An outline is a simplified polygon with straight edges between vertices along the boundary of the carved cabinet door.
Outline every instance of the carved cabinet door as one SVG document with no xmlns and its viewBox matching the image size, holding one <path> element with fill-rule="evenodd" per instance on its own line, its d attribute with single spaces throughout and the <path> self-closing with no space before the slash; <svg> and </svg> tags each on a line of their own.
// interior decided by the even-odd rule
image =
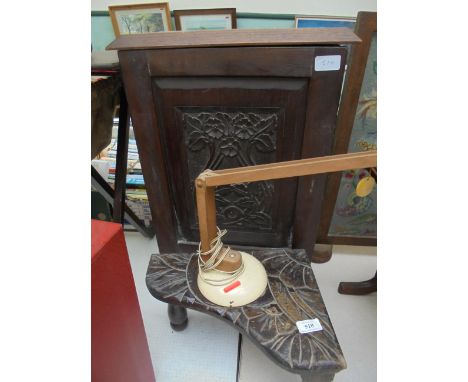
<svg viewBox="0 0 468 382">
<path fill-rule="evenodd" d="M 169 177 L 171 181 L 176 213 L 183 238 L 189 241 L 199 241 L 195 199 L 194 180 L 205 169 L 222 169 L 296 159 L 300 158 L 307 88 L 307 81 L 303 79 L 226 77 L 208 78 L 185 77 L 181 78 L 157 78 L 153 80 L 153 91 L 160 117 L 165 145 Z M 297 180 L 255 182 L 219 187 L 216 192 L 217 220 L 220 227 L 228 229 L 227 242 L 278 247 L 287 246 L 294 212 Z"/>
</svg>

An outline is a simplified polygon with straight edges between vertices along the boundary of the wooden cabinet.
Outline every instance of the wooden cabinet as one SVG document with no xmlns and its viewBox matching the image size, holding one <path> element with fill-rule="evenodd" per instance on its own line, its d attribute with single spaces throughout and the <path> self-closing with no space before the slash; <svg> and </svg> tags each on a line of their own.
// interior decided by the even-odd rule
<svg viewBox="0 0 468 382">
<path fill-rule="evenodd" d="M 358 42 L 358 38 L 348 29 L 288 29 L 252 31 L 247 30 L 175 32 L 118 37 L 108 48 L 119 50 L 119 58 L 156 232 L 161 253 L 177 252 L 180 243 L 199 241 L 193 180 L 206 168 L 220 169 L 327 155 L 331 153 L 337 111 L 348 48 L 340 45 Z M 324 188 L 325 176 L 234 185 L 219 188 L 216 195 L 218 223 L 230 231 L 226 242 L 256 246 L 305 248 L 311 255 L 316 237 Z"/>
</svg>

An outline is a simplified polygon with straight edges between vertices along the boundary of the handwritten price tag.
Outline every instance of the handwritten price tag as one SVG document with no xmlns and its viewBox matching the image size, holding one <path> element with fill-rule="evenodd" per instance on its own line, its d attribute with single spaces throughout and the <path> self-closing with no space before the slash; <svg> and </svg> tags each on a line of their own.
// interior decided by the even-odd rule
<svg viewBox="0 0 468 382">
<path fill-rule="evenodd" d="M 315 59 L 315 71 L 335 71 L 340 69 L 341 63 L 341 56 L 339 55 L 327 55 L 325 56 L 316 56 Z"/>
<path fill-rule="evenodd" d="M 305 334 L 303 333 L 308 333 L 322 330 L 323 329 L 318 319 L 316 317 L 315 319 L 311 319 L 307 320 L 299 321 L 296 322 L 296 325 L 300 333 Z"/>
</svg>

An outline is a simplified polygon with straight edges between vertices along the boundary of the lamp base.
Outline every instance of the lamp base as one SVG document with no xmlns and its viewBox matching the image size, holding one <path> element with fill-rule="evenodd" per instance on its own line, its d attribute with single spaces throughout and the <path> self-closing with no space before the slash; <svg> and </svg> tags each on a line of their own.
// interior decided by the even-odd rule
<svg viewBox="0 0 468 382">
<path fill-rule="evenodd" d="M 197 280 L 198 288 L 204 297 L 214 304 L 226 307 L 239 307 L 253 302 L 264 294 L 268 284 L 267 274 L 262 263 L 253 256 L 244 252 L 240 252 L 243 260 L 245 269 L 237 278 L 223 285 L 212 285 L 202 279 L 199 273 Z M 226 278 L 226 274 L 213 270 L 205 273 L 205 277 L 214 280 Z"/>
</svg>

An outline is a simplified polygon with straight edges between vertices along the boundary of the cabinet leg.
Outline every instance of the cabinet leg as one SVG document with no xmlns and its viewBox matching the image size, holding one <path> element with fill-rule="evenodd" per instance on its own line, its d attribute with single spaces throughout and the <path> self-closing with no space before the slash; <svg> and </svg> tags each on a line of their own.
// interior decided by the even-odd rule
<svg viewBox="0 0 468 382">
<path fill-rule="evenodd" d="M 327 262 L 331 259 L 333 246 L 332 245 L 324 244 L 315 244 L 314 249 L 314 251 L 311 257 L 311 262 L 316 263 L 323 263 Z"/>
<path fill-rule="evenodd" d="M 372 293 L 377 291 L 377 271 L 373 278 L 365 281 L 357 282 L 341 282 L 339 285 L 338 291 L 340 294 L 355 295 L 364 295 Z"/>
<path fill-rule="evenodd" d="M 333 381 L 334 377 L 334 374 L 327 374 L 317 375 L 311 374 L 309 375 L 303 375 L 301 376 L 302 380 L 302 382 L 329 382 Z"/>
<path fill-rule="evenodd" d="M 180 306 L 169 304 L 168 305 L 168 314 L 170 322 L 170 325 L 174 331 L 181 331 L 185 329 L 187 327 L 188 321 L 187 312 L 186 308 Z"/>
</svg>

